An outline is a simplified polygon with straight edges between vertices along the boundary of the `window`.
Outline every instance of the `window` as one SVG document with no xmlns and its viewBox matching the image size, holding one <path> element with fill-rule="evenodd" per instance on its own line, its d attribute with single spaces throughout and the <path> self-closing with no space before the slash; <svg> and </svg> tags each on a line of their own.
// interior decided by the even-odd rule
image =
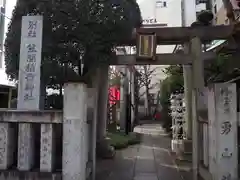
<svg viewBox="0 0 240 180">
<path fill-rule="evenodd" d="M 218 6 L 214 5 L 214 14 L 217 14 L 217 7 Z"/>
<path fill-rule="evenodd" d="M 1 14 L 5 14 L 5 8 L 4 7 L 0 7 Z"/>
<path fill-rule="evenodd" d="M 156 7 L 158 8 L 162 8 L 167 7 L 167 5 L 166 1 L 157 0 L 156 3 Z"/>
<path fill-rule="evenodd" d="M 163 3 L 163 7 L 166 7 L 167 6 L 165 0 Z"/>
</svg>

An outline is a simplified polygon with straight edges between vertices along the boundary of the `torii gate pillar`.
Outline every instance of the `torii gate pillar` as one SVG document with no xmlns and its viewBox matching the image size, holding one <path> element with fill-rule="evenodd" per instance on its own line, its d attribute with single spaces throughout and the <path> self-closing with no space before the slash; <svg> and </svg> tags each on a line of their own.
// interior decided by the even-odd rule
<svg viewBox="0 0 240 180">
<path fill-rule="evenodd" d="M 202 132 L 201 131 L 199 124 L 199 116 L 202 110 L 203 112 L 206 108 L 206 106 L 204 106 L 204 73 L 202 57 L 202 45 L 201 41 L 199 37 L 195 37 L 191 40 L 190 45 L 191 43 L 191 47 L 190 49 L 194 59 L 193 60 L 192 66 L 193 72 L 193 76 L 192 83 L 193 81 L 192 96 L 192 133 L 193 131 L 192 138 L 193 152 L 192 156 L 193 168 L 193 180 L 198 180 L 199 164 L 201 157 L 201 153 L 203 153 L 199 151 L 200 137 L 202 137 L 198 134 Z"/>
</svg>

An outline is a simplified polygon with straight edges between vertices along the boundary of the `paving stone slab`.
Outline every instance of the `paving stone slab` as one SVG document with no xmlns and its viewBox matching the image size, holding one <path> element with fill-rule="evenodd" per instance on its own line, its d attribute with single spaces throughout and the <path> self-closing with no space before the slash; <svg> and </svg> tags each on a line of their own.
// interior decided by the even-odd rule
<svg viewBox="0 0 240 180">
<path fill-rule="evenodd" d="M 154 173 L 138 173 L 140 174 L 136 174 L 133 180 L 158 180 L 158 178 L 156 174 Z"/>
<path fill-rule="evenodd" d="M 155 165 L 154 160 L 147 160 L 137 159 L 135 167 L 135 172 L 137 173 L 141 172 L 139 173 L 156 173 L 156 169 Z"/>
<path fill-rule="evenodd" d="M 159 124 L 151 124 L 149 125 L 142 125 L 136 128 L 138 132 L 142 132 L 143 136 L 141 139 L 141 144 L 136 146 L 132 146 L 124 150 L 118 151 L 114 160 L 108 161 L 100 167 L 96 167 L 102 169 L 102 171 L 100 170 L 102 176 L 96 176 L 96 180 L 191 180 L 189 179 L 184 179 L 191 174 L 187 172 L 181 173 L 177 167 L 173 157 L 170 153 L 171 145 L 171 141 L 169 137 L 163 135 L 163 130 Z M 105 174 L 105 176 L 102 175 Z"/>
</svg>

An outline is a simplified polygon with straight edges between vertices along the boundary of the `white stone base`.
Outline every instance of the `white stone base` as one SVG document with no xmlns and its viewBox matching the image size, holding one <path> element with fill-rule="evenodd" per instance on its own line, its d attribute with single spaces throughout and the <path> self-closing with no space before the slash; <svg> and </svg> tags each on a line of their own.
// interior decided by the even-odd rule
<svg viewBox="0 0 240 180">
<path fill-rule="evenodd" d="M 179 154 L 181 152 L 183 152 L 184 148 L 183 140 L 171 140 L 171 146 L 172 152 Z"/>
</svg>

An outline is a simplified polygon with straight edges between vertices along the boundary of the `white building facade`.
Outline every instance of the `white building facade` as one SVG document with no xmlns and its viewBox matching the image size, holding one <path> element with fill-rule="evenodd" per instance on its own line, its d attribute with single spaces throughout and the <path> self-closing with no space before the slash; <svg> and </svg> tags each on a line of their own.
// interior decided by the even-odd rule
<svg viewBox="0 0 240 180">
<path fill-rule="evenodd" d="M 182 0 L 139 0 L 138 3 L 140 8 L 143 21 L 143 25 L 149 26 L 147 25 L 162 27 L 181 27 L 182 25 Z M 157 69 L 156 70 L 152 76 L 150 93 L 156 98 L 159 90 L 160 90 L 160 83 L 164 78 L 165 80 L 166 76 L 163 71 L 167 66 L 165 65 L 159 65 L 157 66 L 155 65 L 150 67 L 153 69 Z M 157 49 L 157 53 L 172 53 L 175 47 L 176 46 L 168 46 L 164 45 L 166 46 L 158 46 Z M 145 88 L 141 88 L 143 89 L 140 89 L 140 94 L 144 94 L 145 90 Z"/>
<path fill-rule="evenodd" d="M 139 0 L 139 5 L 142 15 L 143 20 L 143 24 L 154 24 L 164 26 L 174 27 L 175 26 L 181 26 L 182 19 L 181 18 L 181 0 Z"/>
</svg>

